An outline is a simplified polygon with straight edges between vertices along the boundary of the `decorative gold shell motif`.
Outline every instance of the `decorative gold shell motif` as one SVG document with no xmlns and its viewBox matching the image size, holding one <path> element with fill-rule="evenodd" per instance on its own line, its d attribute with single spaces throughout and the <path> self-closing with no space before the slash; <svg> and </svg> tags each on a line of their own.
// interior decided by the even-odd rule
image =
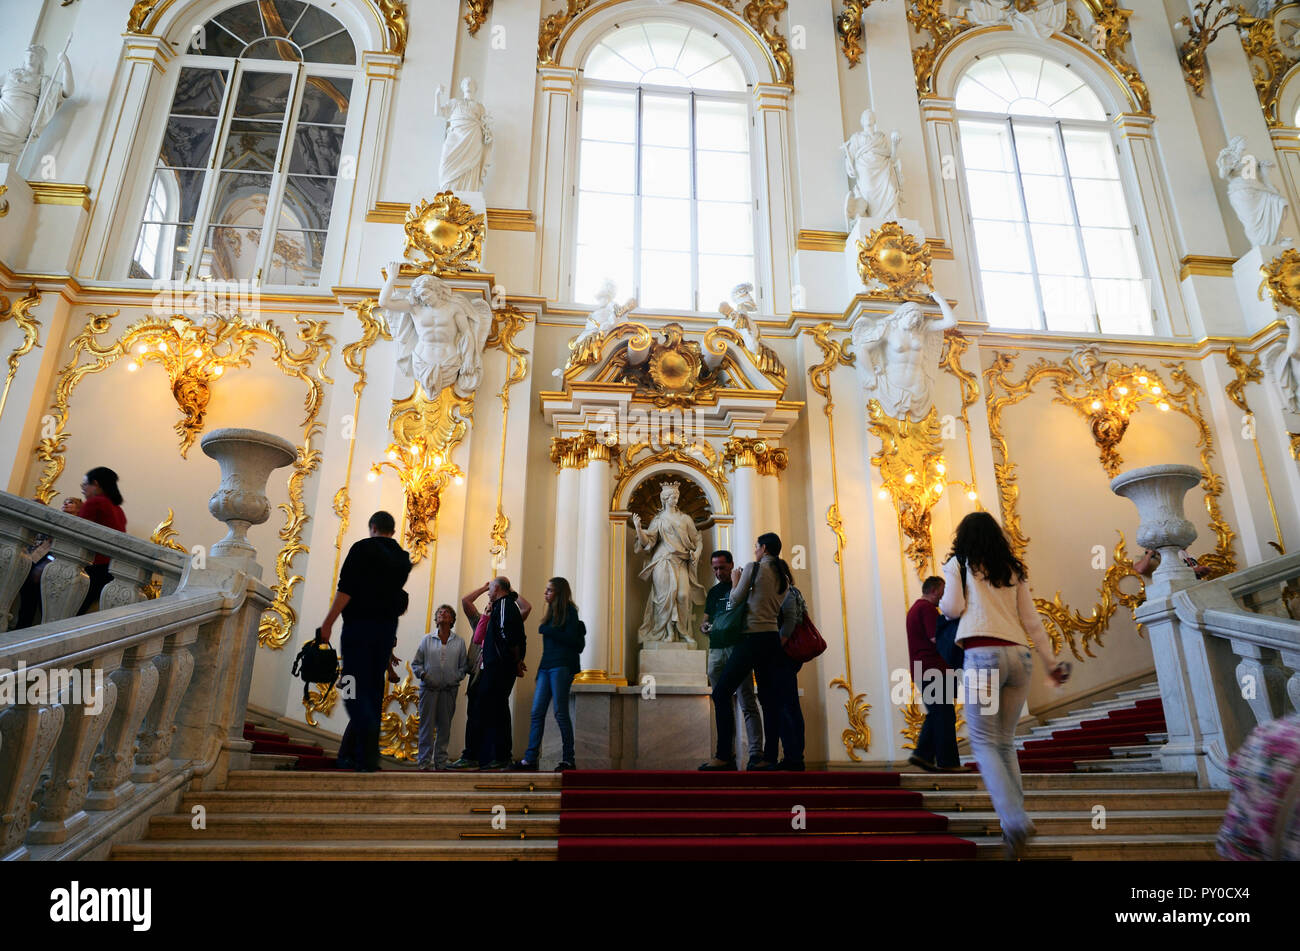
<svg viewBox="0 0 1300 951">
<path fill-rule="evenodd" d="M 422 271 L 456 271 L 475 270 L 482 257 L 482 246 L 486 231 L 486 215 L 479 214 L 448 190 L 435 195 L 432 201 L 421 199 L 419 203 L 407 213 L 404 228 L 407 240 L 402 254 L 410 261 L 412 251 L 419 251 L 427 260 L 415 266 Z"/>
<path fill-rule="evenodd" d="M 868 290 L 868 296 L 899 300 L 925 300 L 914 289 L 919 285 L 932 286 L 931 254 L 928 244 L 920 243 L 896 221 L 889 221 L 858 242 L 858 271 L 863 283 L 870 288 L 872 284 L 884 285 L 884 290 Z"/>
</svg>

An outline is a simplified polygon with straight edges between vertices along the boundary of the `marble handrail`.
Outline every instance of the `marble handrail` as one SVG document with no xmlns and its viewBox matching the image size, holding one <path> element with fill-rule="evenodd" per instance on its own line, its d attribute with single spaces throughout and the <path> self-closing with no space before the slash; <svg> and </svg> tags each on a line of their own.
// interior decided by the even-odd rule
<svg viewBox="0 0 1300 951">
<path fill-rule="evenodd" d="M 109 570 L 113 578 L 100 595 L 100 607 L 107 608 L 146 600 L 146 588 L 158 578 L 162 594 L 174 592 L 189 561 L 189 554 L 140 539 L 11 493 L 0 491 L 0 631 L 9 628 L 19 592 L 30 570 L 31 562 L 23 550 L 41 534 L 51 537 L 53 561 L 47 564 L 40 581 L 42 620 L 50 623 L 72 616 L 78 611 L 90 583 L 85 568 L 97 553 L 110 557 Z"/>
</svg>

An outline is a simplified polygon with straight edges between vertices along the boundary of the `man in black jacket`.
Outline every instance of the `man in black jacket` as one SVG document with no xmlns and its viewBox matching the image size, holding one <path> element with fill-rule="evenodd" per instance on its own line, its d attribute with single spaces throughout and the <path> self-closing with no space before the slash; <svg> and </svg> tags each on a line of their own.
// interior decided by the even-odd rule
<svg viewBox="0 0 1300 951">
<path fill-rule="evenodd" d="M 408 553 L 394 540 L 395 522 L 391 514 L 379 510 L 369 520 L 370 537 L 352 544 L 340 570 L 337 594 L 320 628 L 320 638 L 328 644 L 335 620 L 342 615 L 342 682 L 349 722 L 341 741 L 337 762 L 341 768 L 375 772 L 379 767 L 379 743 L 385 675 L 395 678 L 391 671 L 399 616 L 405 612 L 409 598 L 403 588 L 412 567 Z"/>
<path fill-rule="evenodd" d="M 518 597 L 505 577 L 498 577 L 490 584 L 489 622 L 483 645 L 480 696 L 482 722 L 479 757 L 481 770 L 500 770 L 509 768 L 511 762 L 512 726 L 509 699 L 516 679 L 525 673 L 526 638 L 522 617 L 517 603 Z"/>
</svg>

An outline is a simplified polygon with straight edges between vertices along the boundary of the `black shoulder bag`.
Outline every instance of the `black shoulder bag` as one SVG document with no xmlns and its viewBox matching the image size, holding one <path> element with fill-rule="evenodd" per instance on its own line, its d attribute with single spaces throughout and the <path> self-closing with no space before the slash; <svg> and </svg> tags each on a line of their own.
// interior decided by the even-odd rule
<svg viewBox="0 0 1300 951">
<path fill-rule="evenodd" d="M 293 662 L 291 673 L 304 681 L 304 701 L 308 700 L 312 684 L 330 685 L 336 681 L 339 673 L 339 660 L 336 652 L 331 645 L 320 640 L 321 630 L 317 627 L 314 639 L 305 643 Z"/>
</svg>

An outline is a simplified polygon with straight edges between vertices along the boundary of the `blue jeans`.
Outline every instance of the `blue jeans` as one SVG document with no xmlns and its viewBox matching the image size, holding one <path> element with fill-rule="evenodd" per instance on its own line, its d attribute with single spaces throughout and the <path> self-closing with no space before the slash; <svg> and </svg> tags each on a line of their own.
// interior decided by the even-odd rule
<svg viewBox="0 0 1300 951">
<path fill-rule="evenodd" d="M 556 667 L 538 671 L 531 713 L 531 724 L 528 747 L 523 759 L 530 764 L 536 764 L 539 758 L 548 707 L 554 699 L 556 721 L 560 731 L 562 746 L 562 762 L 575 764 L 574 735 L 569 709 L 570 689 L 576 672 L 571 667 Z"/>
<path fill-rule="evenodd" d="M 1017 722 L 1028 695 L 1033 665 L 1032 653 L 1027 647 L 1009 645 L 997 647 L 979 647 L 966 650 L 964 665 L 964 707 L 968 736 L 981 778 L 987 788 L 1004 832 L 1014 837 L 1032 834 L 1034 827 L 1024 808 L 1024 796 L 1014 737 Z"/>
</svg>

